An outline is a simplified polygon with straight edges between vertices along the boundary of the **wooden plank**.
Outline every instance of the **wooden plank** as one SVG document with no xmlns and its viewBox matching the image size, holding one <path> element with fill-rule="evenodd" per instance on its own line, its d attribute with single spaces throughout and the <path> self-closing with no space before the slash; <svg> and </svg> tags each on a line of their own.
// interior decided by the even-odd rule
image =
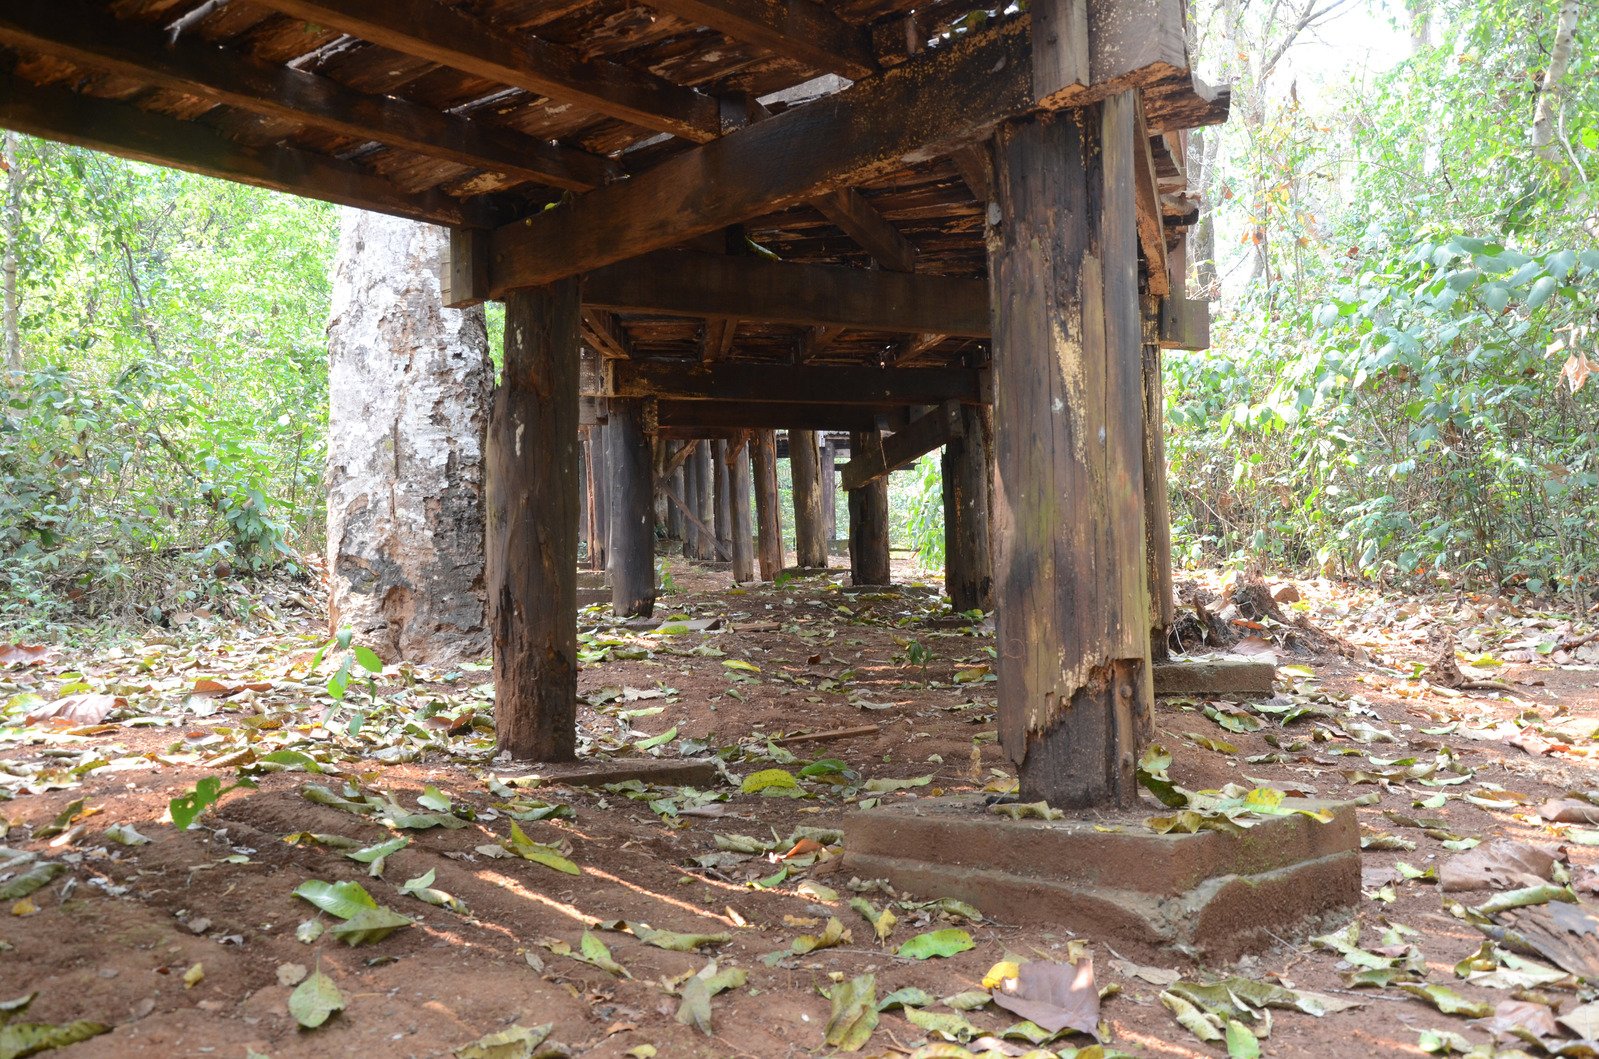
<svg viewBox="0 0 1599 1059">
<path fill-rule="evenodd" d="M 1164 297 L 1171 291 L 1159 188 L 1141 103 L 1136 109 L 1134 161 L 1138 236 L 1147 268 L 1147 291 L 1154 295 Z"/>
<path fill-rule="evenodd" d="M 464 309 L 481 303 L 487 299 L 488 261 L 488 234 L 480 229 L 452 228 L 446 253 L 441 263 L 441 300 L 446 308 Z"/>
<path fill-rule="evenodd" d="M 1194 299 L 1173 295 L 1162 299 L 1160 311 L 1159 332 L 1159 345 L 1163 348 L 1198 350 L 1207 349 L 1210 345 L 1210 314 L 1208 300 Z"/>
<path fill-rule="evenodd" d="M 873 207 L 858 190 L 847 188 L 821 195 L 811 203 L 820 213 L 869 253 L 882 268 L 895 272 L 908 273 L 915 271 L 916 251 L 906 238 Z"/>
<path fill-rule="evenodd" d="M 581 329 L 584 342 L 605 360 L 611 361 L 628 358 L 631 354 L 631 350 L 625 335 L 612 313 L 584 307 L 581 316 Z"/>
<path fill-rule="evenodd" d="M 1062 106 L 1084 95 L 1092 80 L 1090 71 L 1089 0 L 1036 0 L 1033 6 L 1032 73 L 1034 98 L 1047 105 Z M 1111 6 L 1101 0 L 1095 7 Z"/>
<path fill-rule="evenodd" d="M 753 44 L 821 71 L 835 73 L 854 80 L 871 76 L 878 68 L 869 30 L 847 24 L 824 6 L 811 0 L 647 0 L 649 7 L 678 16 L 687 21 L 712 28 L 734 40 Z"/>
<path fill-rule="evenodd" d="M 871 428 L 884 410 L 881 406 L 767 401 L 680 401 L 664 399 L 657 403 L 657 420 L 659 427 L 672 429 L 675 436 L 688 436 L 687 431 L 699 429 L 720 434 L 739 429 L 784 429 L 788 428 L 832 431 Z"/>
<path fill-rule="evenodd" d="M 1068 118 L 1015 123 L 996 136 L 996 193 L 1005 223 L 990 232 L 990 283 L 1007 297 L 994 300 L 994 408 L 996 481 L 993 526 L 999 733 L 1004 750 L 1019 767 L 1021 796 L 1064 807 L 1137 802 L 1136 761 L 1151 711 L 1147 584 L 1144 560 L 1141 341 L 1138 317 L 1136 208 L 1133 199 L 1133 100 L 1124 94 Z"/>
<path fill-rule="evenodd" d="M 1027 41 L 1028 19 L 1024 16 L 975 32 L 842 91 L 735 130 L 717 140 L 679 154 L 621 183 L 597 190 L 495 232 L 492 255 L 493 287 L 500 291 L 597 268 L 866 181 L 901 168 L 907 156 L 935 157 L 984 136 L 997 122 L 1032 107 Z"/>
<path fill-rule="evenodd" d="M 852 459 L 842 467 L 842 485 L 847 490 L 858 489 L 916 461 L 923 455 L 961 435 L 964 425 L 960 402 L 946 401 L 936 408 L 912 420 L 907 427 L 870 446 L 863 452 L 852 446 Z"/>
<path fill-rule="evenodd" d="M 980 408 L 961 408 L 961 431 L 946 442 L 941 465 L 945 539 L 945 589 L 955 613 L 993 609 L 988 480 L 989 450 Z"/>
<path fill-rule="evenodd" d="M 854 488 L 845 483 L 848 490 L 850 576 L 852 585 L 863 586 L 888 585 L 891 581 L 891 573 L 888 522 L 887 479 L 885 475 Z M 851 433 L 851 456 L 862 451 L 879 447 L 871 432 Z"/>
<path fill-rule="evenodd" d="M 337 30 L 393 50 L 650 129 L 703 143 L 721 134 L 721 109 L 716 98 L 642 71 L 602 59 L 586 59 L 579 51 L 526 35 L 509 33 L 435 0 L 258 0 L 260 5 L 312 23 Z"/>
<path fill-rule="evenodd" d="M 951 153 L 950 157 L 977 201 L 985 205 L 992 200 L 993 180 L 993 167 L 990 152 L 987 143 L 965 145 Z"/>
<path fill-rule="evenodd" d="M 630 359 L 612 363 L 610 397 L 653 397 L 676 400 L 757 401 L 780 397 L 785 403 L 811 403 L 889 405 L 927 405 L 949 400 L 980 404 L 985 386 L 981 370 L 962 368 L 933 368 L 889 369 L 835 365 L 792 365 L 727 362 L 711 365 Z"/>
<path fill-rule="evenodd" d="M 713 549 L 720 548 L 713 530 L 700 519 L 699 512 L 673 493 L 668 492 L 668 499 L 677 509 L 694 534 L 694 543 L 691 544 L 685 534 L 685 558 L 700 558 L 698 551 L 700 541 L 709 540 Z M 704 443 L 704 438 L 690 444 L 696 446 Z M 728 559 L 728 555 L 724 553 L 721 558 Z M 690 478 L 695 478 L 697 471 Z"/>
<path fill-rule="evenodd" d="M 265 63 L 194 36 L 174 36 L 154 27 L 113 17 L 105 8 L 75 0 L 13 0 L 0 7 L 0 42 L 188 95 L 364 141 L 374 141 L 463 165 L 575 190 L 586 190 L 625 176 L 620 166 L 612 160 L 485 123 L 478 123 L 396 98 L 355 92 L 330 79 L 284 65 Z"/>
<path fill-rule="evenodd" d="M 698 317 L 735 317 L 802 326 L 815 325 L 893 332 L 934 332 L 965 337 L 986 337 L 989 329 L 987 288 L 982 281 L 783 262 L 685 251 L 661 251 L 600 268 L 584 277 L 584 305 L 607 310 Z M 501 286 L 500 277 L 490 285 Z"/>
<path fill-rule="evenodd" d="M 1152 659 L 1165 659 L 1169 652 L 1168 634 L 1176 618 L 1175 590 L 1173 572 L 1168 476 L 1164 432 L 1164 397 L 1161 348 L 1158 343 L 1159 306 L 1156 297 L 1146 294 L 1143 300 L 1143 329 L 1142 376 L 1144 407 L 1144 437 L 1143 460 L 1147 574 L 1150 603 L 1151 655 Z"/>
<path fill-rule="evenodd" d="M 757 556 L 761 581 L 773 581 L 784 565 L 784 551 L 782 539 L 781 515 L 776 470 L 776 438 L 774 430 L 760 430 L 753 433 L 750 448 L 756 516 Z"/>
<path fill-rule="evenodd" d="M 712 317 L 707 319 L 701 338 L 701 361 L 710 364 L 725 359 L 731 352 L 738 325 L 738 319 L 734 317 Z"/>
<path fill-rule="evenodd" d="M 577 495 L 578 424 L 577 420 L 578 292 L 575 280 L 516 292 L 507 299 L 504 377 L 495 394 L 486 443 L 486 569 L 490 625 L 493 637 L 494 711 L 498 748 L 517 760 L 564 761 L 575 760 Z"/>
<path fill-rule="evenodd" d="M 30 135 L 194 173 L 445 226 L 492 227 L 497 213 L 484 199 L 459 200 L 436 191 L 410 193 L 350 162 L 287 147 L 257 148 L 237 143 L 198 123 L 183 121 L 125 104 L 85 96 L 60 87 L 35 87 L 10 74 L 0 81 L 0 126 Z"/>
<path fill-rule="evenodd" d="M 801 568 L 823 568 L 827 567 L 828 549 L 823 519 L 820 479 L 820 455 L 816 431 L 811 430 L 791 429 L 788 434 L 795 525 L 796 561 Z"/>
<path fill-rule="evenodd" d="M 610 574 L 612 611 L 618 617 L 650 616 L 655 602 L 654 513 L 652 452 L 647 427 L 647 411 L 644 400 L 611 401 L 606 433 L 608 459 L 606 465 L 611 490 L 608 569 Z"/>
</svg>

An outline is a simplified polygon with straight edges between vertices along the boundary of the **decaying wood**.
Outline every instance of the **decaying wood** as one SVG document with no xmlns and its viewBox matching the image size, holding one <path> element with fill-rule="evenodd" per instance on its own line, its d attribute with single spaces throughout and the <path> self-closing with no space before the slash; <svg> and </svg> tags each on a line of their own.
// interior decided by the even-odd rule
<svg viewBox="0 0 1599 1059">
<path fill-rule="evenodd" d="M 488 428 L 487 461 L 487 580 L 496 695 L 494 709 L 498 747 L 518 760 L 563 761 L 575 758 L 577 490 L 577 383 L 579 324 L 578 283 L 565 280 L 551 286 L 515 291 L 506 300 L 504 365 Z"/>
<path fill-rule="evenodd" d="M 868 31 L 842 21 L 824 5 L 813 0 L 648 0 L 651 7 L 683 17 L 687 21 L 713 28 L 733 39 L 752 43 L 821 71 L 833 72 L 855 80 L 874 74 L 878 67 Z"/>
<path fill-rule="evenodd" d="M 1063 116 L 1007 125 L 995 138 L 998 225 L 990 233 L 992 287 L 1005 295 L 994 299 L 995 464 L 994 561 L 1000 742 L 1019 767 L 1022 797 L 1070 807 L 1135 802 L 1137 749 L 1150 717 L 1149 631 L 1143 503 L 1143 393 L 1137 271 L 1133 98 L 1123 93 L 1082 112 L 1082 125 Z"/>
<path fill-rule="evenodd" d="M 851 568 L 851 584 L 859 586 L 891 584 L 888 514 L 887 479 L 885 474 L 855 488 L 848 488 L 849 530 L 849 549 Z M 882 444 L 877 431 L 851 433 L 852 464 L 864 452 L 881 450 Z"/>
<path fill-rule="evenodd" d="M 846 490 L 853 490 L 883 478 L 893 471 L 911 464 L 922 456 L 960 435 L 964 422 L 959 401 L 947 401 L 911 420 L 908 426 L 862 451 L 852 446 L 850 462 L 844 465 L 841 482 Z"/>
<path fill-rule="evenodd" d="M 627 360 L 612 365 L 609 396 L 688 400 L 753 401 L 776 397 L 787 403 L 832 403 L 886 405 L 927 405 L 949 400 L 974 404 L 982 401 L 986 384 L 981 370 L 961 368 L 888 369 L 831 365 L 787 365 L 727 363 L 701 366 L 695 363 Z"/>
<path fill-rule="evenodd" d="M 1147 573 L 1150 608 L 1152 658 L 1164 659 L 1169 652 L 1169 632 L 1176 618 L 1176 604 L 1172 565 L 1170 511 L 1164 428 L 1164 397 L 1161 348 L 1158 341 L 1159 321 L 1159 300 L 1147 293 L 1142 300 L 1143 335 L 1144 459 L 1144 487 Z"/>
<path fill-rule="evenodd" d="M 1163 348 L 1198 350 L 1210 348 L 1209 326 L 1210 322 L 1209 302 L 1204 299 L 1191 299 L 1180 296 L 1179 292 L 1174 292 L 1162 300 L 1160 311 L 1159 330 L 1159 345 Z"/>
</svg>

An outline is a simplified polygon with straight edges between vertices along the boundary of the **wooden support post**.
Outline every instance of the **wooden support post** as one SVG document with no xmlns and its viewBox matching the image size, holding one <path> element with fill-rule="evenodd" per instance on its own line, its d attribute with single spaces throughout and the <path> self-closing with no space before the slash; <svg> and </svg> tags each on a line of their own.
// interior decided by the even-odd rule
<svg viewBox="0 0 1599 1059">
<path fill-rule="evenodd" d="M 822 514 L 822 497 L 820 483 L 820 462 L 816 432 L 811 430 L 789 430 L 789 448 L 795 521 L 797 565 L 803 568 L 826 568 L 828 560 Z"/>
<path fill-rule="evenodd" d="M 993 327 L 996 466 L 995 575 L 998 663 L 998 725 L 1002 746 L 1019 767 L 1020 797 L 1063 807 L 1134 804 L 1137 797 L 1136 764 L 1151 718 L 1148 581 L 1145 560 L 1143 457 L 1143 397 L 1135 193 L 1135 98 L 1127 91 L 1078 112 L 1011 123 L 996 135 L 996 205 L 989 234 Z"/>
<path fill-rule="evenodd" d="M 606 470 L 606 454 L 607 437 L 604 424 L 597 423 L 589 427 L 589 436 L 584 451 L 587 491 L 587 564 L 590 569 L 602 571 L 607 568 L 608 556 L 609 522 L 608 506 L 609 480 Z"/>
<path fill-rule="evenodd" d="M 1147 571 L 1150 606 L 1151 657 L 1162 661 L 1169 656 L 1169 633 L 1176 616 L 1172 556 L 1168 482 L 1164 436 L 1164 396 L 1162 370 L 1162 351 L 1159 340 L 1161 300 L 1147 293 L 1143 300 L 1142 378 L 1144 406 L 1144 438 L 1143 459 Z"/>
<path fill-rule="evenodd" d="M 672 467 L 667 479 L 666 489 L 670 497 L 674 497 L 681 503 L 685 498 L 685 466 L 683 460 L 672 461 Z M 682 516 L 679 506 L 669 499 L 667 505 L 667 523 L 669 539 L 682 542 L 686 537 L 686 523 Z"/>
<path fill-rule="evenodd" d="M 682 552 L 685 558 L 693 559 L 699 556 L 699 531 L 689 513 L 698 518 L 698 508 L 700 464 L 697 458 L 697 453 L 700 442 L 691 440 L 685 443 L 689 453 L 682 466 L 684 474 L 682 490 L 680 497 L 683 505 L 682 532 L 683 547 Z"/>
<path fill-rule="evenodd" d="M 713 463 L 713 491 L 714 529 L 719 554 L 731 556 L 733 543 L 732 500 L 728 458 L 731 446 L 728 441 L 719 439 L 710 443 Z"/>
<path fill-rule="evenodd" d="M 703 440 L 696 443 L 696 447 L 690 459 L 695 465 L 695 494 L 688 502 L 700 524 L 696 527 L 694 558 L 703 561 L 714 561 L 718 558 L 716 537 L 714 527 L 714 481 L 715 475 L 711 443 Z"/>
<path fill-rule="evenodd" d="M 650 438 L 647 429 L 645 401 L 639 400 L 611 400 L 607 428 L 607 471 L 611 487 L 610 505 L 609 562 L 613 613 L 620 617 L 649 616 L 653 609 L 655 593 L 654 545 L 653 472 Z"/>
<path fill-rule="evenodd" d="M 784 566 L 784 549 L 782 537 L 780 503 L 776 470 L 776 434 L 774 430 L 761 430 L 754 433 L 751 440 L 751 457 L 757 518 L 759 574 L 763 581 L 773 581 Z"/>
<path fill-rule="evenodd" d="M 577 505 L 579 316 L 579 283 L 565 280 L 540 288 L 514 290 L 507 295 L 503 379 L 496 391 L 487 436 L 486 572 L 490 623 L 493 637 L 494 712 L 498 747 L 517 760 L 564 761 L 575 758 Z"/>
<path fill-rule="evenodd" d="M 754 551 L 751 512 L 750 435 L 746 433 L 734 441 L 727 443 L 726 474 L 729 485 L 731 517 L 732 580 L 736 585 L 754 581 Z"/>
<path fill-rule="evenodd" d="M 591 477 L 588 466 L 591 426 L 580 426 L 579 431 L 578 488 L 579 503 L 578 526 L 577 534 L 579 542 L 587 544 L 590 534 L 589 512 L 590 508 L 589 494 Z"/>
<path fill-rule="evenodd" d="M 823 435 L 821 441 L 819 463 L 824 546 L 830 555 L 837 541 L 837 491 L 838 481 L 835 449 L 832 441 Z"/>
<path fill-rule="evenodd" d="M 945 583 L 953 611 L 993 610 L 988 497 L 989 452 L 980 408 L 968 406 L 961 410 L 962 430 L 945 444 L 942 460 L 942 474 L 945 541 Z"/>
<path fill-rule="evenodd" d="M 849 550 L 851 566 L 851 585 L 886 585 L 891 583 L 888 523 L 887 476 L 885 475 L 848 492 L 849 526 Z M 881 445 L 880 437 L 875 432 L 852 432 L 851 437 L 852 460 L 859 453 Z"/>
</svg>

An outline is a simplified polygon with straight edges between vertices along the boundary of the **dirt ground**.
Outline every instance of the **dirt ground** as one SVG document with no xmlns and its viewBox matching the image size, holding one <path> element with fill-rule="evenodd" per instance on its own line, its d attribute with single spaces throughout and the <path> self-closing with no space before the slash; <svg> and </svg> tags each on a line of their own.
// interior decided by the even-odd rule
<svg viewBox="0 0 1599 1059">
<path fill-rule="evenodd" d="M 77 1056 L 444 1056 L 510 1026 L 551 1026 L 546 1053 L 600 1057 L 828 1055 L 829 991 L 873 973 L 877 997 L 913 986 L 930 995 L 912 1008 L 955 1018 L 912 1022 L 910 1008 L 885 1009 L 859 1055 L 1021 1055 L 1033 1044 L 1000 1034 L 1021 1020 L 991 1004 L 960 1011 L 996 962 L 1093 958 L 1106 1033 L 1103 1053 L 1086 1034 L 1065 1032 L 1033 1055 L 1215 1056 L 1229 1051 L 1180 1025 L 1160 996 L 1178 974 L 1200 983 L 1233 974 L 1352 1003 L 1329 1013 L 1237 1008 L 1253 1032 L 1232 1042 L 1233 1054 L 1341 1056 L 1479 1049 L 1478 1055 L 1581 1054 L 1578 1029 L 1552 1021 L 1594 998 L 1586 980 L 1492 947 L 1457 973 L 1486 940 L 1465 909 L 1494 897 L 1493 890 L 1441 892 L 1433 872 L 1480 840 L 1512 839 L 1554 849 L 1560 901 L 1591 899 L 1599 829 L 1540 816 L 1545 801 L 1599 790 L 1591 768 L 1599 716 L 1599 641 L 1578 643 L 1594 626 L 1479 596 L 1389 597 L 1335 582 L 1270 580 L 1289 625 L 1210 610 L 1280 662 L 1279 695 L 1261 705 L 1163 699 L 1156 726 L 1176 783 L 1193 790 L 1236 784 L 1369 802 L 1358 810 L 1367 842 L 1358 946 L 1336 954 L 1301 933 L 1231 967 L 984 921 L 853 878 L 836 831 L 851 808 L 878 801 L 1008 789 L 1014 774 L 995 742 L 990 632 L 941 608 L 937 585 L 900 566 L 895 589 L 852 592 L 842 571 L 728 591 L 726 571 L 671 561 L 671 592 L 651 622 L 617 626 L 595 608 L 583 612 L 579 723 L 585 757 L 629 761 L 716 756 L 724 778 L 701 789 L 515 784 L 530 770 L 493 757 L 487 666 L 388 667 L 369 685 L 357 658 L 341 699 L 324 686 L 348 653 L 335 646 L 309 670 L 324 633 L 314 585 L 280 597 L 252 628 L 218 627 L 202 613 L 111 645 L 0 649 L 0 892 L 40 864 L 61 866 L 45 886 L 0 906 L 0 999 L 38 994 L 17 1023 L 103 1022 L 110 1030 L 54 1054 Z M 386 937 L 353 947 L 303 924 L 341 924 L 293 892 L 308 880 L 359 882 L 375 902 L 413 921 Z M 186 831 L 170 822 L 167 805 L 209 776 L 228 784 L 249 773 L 258 787 L 228 791 Z M 315 971 L 331 978 L 344 1006 L 314 1030 L 299 1026 L 289 1000 Z M 677 1018 L 713 960 L 729 988 L 710 999 L 708 1032 Z M 971 948 L 919 960 L 897 952 L 912 937 L 939 929 L 966 930 Z M 396 837 L 410 842 L 372 867 L 346 854 Z M 854 897 L 898 917 L 882 945 Z M 869 734 L 783 745 L 781 737 L 870 725 Z M 1442 1005 L 1403 990 L 1405 979 L 1452 989 Z M 538 860 L 507 852 L 513 822 Z M 65 698 L 72 717 L 24 721 Z M 745 794 L 750 776 L 772 769 L 776 786 Z M 1224 594 L 1219 574 L 1197 578 L 1213 600 Z M 547 1054 L 532 1047 L 464 1054 Z"/>
</svg>

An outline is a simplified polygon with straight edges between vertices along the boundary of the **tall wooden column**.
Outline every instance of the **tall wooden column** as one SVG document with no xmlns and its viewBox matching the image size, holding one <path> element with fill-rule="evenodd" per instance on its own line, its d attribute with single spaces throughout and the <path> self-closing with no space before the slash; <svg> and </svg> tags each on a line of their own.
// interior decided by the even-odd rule
<svg viewBox="0 0 1599 1059">
<path fill-rule="evenodd" d="M 681 508 L 672 498 L 682 502 L 685 495 L 685 473 L 683 460 L 672 459 L 672 472 L 667 476 L 666 489 L 669 495 L 667 506 L 667 530 L 669 539 L 682 542 L 685 538 L 686 521 L 683 517 Z M 678 454 L 674 450 L 673 457 Z"/>
<path fill-rule="evenodd" d="M 696 447 L 690 459 L 695 465 L 695 495 L 691 503 L 701 527 L 695 534 L 695 558 L 704 561 L 712 561 L 718 558 L 714 524 L 714 483 L 715 473 L 711 442 L 702 440 L 696 443 Z"/>
<path fill-rule="evenodd" d="M 576 649 L 576 604 L 579 316 L 579 283 L 573 278 L 544 287 L 511 291 L 506 298 L 503 380 L 496 391 L 486 441 L 486 570 L 490 624 L 493 638 L 494 710 L 498 746 L 518 760 L 561 761 L 575 758 Z"/>
<path fill-rule="evenodd" d="M 824 549 L 830 554 L 837 539 L 837 487 L 838 483 L 835 446 L 825 434 L 821 437 L 819 462 Z"/>
<path fill-rule="evenodd" d="M 992 609 L 992 559 L 990 545 L 988 481 L 989 454 L 982 411 L 978 406 L 962 406 L 962 435 L 946 442 L 942 458 L 942 477 L 945 544 L 945 581 L 952 608 L 956 612 Z"/>
<path fill-rule="evenodd" d="M 1145 562 L 1142 345 L 1139 312 L 1134 160 L 1136 96 L 1121 92 L 1094 106 L 1006 125 L 996 135 L 995 210 L 989 231 L 996 467 L 994 525 L 1000 739 L 1019 769 L 1021 798 L 1067 807 L 1133 803 L 1137 797 L 1136 761 L 1151 715 L 1148 582 Z"/>
<path fill-rule="evenodd" d="M 685 558 L 698 558 L 699 530 L 693 522 L 699 515 L 699 483 L 700 465 L 697 459 L 697 440 L 684 443 L 691 449 L 682 464 L 683 476 L 680 498 L 684 505 L 682 523 L 683 554 Z"/>
<path fill-rule="evenodd" d="M 587 510 L 587 548 L 588 568 L 595 570 L 606 570 L 608 563 L 609 516 L 608 511 L 609 480 L 606 471 L 606 441 L 605 425 L 597 423 L 589 427 L 587 444 L 584 449 L 587 495 L 585 499 Z"/>
<path fill-rule="evenodd" d="M 1168 477 L 1164 439 L 1164 397 L 1161 348 L 1159 344 L 1160 300 L 1146 295 L 1143 301 L 1143 334 L 1142 373 L 1144 404 L 1144 485 L 1148 590 L 1150 598 L 1151 654 L 1154 659 L 1165 659 L 1169 654 L 1169 633 L 1176 616 L 1172 559 Z"/>
<path fill-rule="evenodd" d="M 611 488 L 610 504 L 609 565 L 613 612 L 622 617 L 647 616 L 652 612 L 655 594 L 653 457 L 644 401 L 637 399 L 611 399 L 607 429 L 607 470 Z"/>
<path fill-rule="evenodd" d="M 719 438 L 711 443 L 713 466 L 713 496 L 715 537 L 718 545 L 716 559 L 730 558 L 732 554 L 733 537 L 731 482 L 729 476 L 729 462 L 730 443 Z"/>
<path fill-rule="evenodd" d="M 827 551 L 822 513 L 822 497 L 820 479 L 820 459 L 816 432 L 812 430 L 789 430 L 788 435 L 795 522 L 797 565 L 804 568 L 825 568 L 827 564 Z"/>
<path fill-rule="evenodd" d="M 751 517 L 750 435 L 746 433 L 734 441 L 727 443 L 725 472 L 729 487 L 732 570 L 732 579 L 735 585 L 754 581 L 754 550 Z"/>
<path fill-rule="evenodd" d="M 754 432 L 750 442 L 756 513 L 758 549 L 757 553 L 760 577 L 764 581 L 773 581 L 784 566 L 784 549 L 782 537 L 781 516 L 776 467 L 776 433 L 772 429 Z"/>
<path fill-rule="evenodd" d="M 884 474 L 861 488 L 848 490 L 849 536 L 849 550 L 851 566 L 851 584 L 856 585 L 886 585 L 891 583 L 889 538 L 888 533 L 888 477 Z M 881 439 L 874 430 L 871 434 L 855 432 L 851 434 L 851 454 L 856 454 L 881 445 Z"/>
</svg>

